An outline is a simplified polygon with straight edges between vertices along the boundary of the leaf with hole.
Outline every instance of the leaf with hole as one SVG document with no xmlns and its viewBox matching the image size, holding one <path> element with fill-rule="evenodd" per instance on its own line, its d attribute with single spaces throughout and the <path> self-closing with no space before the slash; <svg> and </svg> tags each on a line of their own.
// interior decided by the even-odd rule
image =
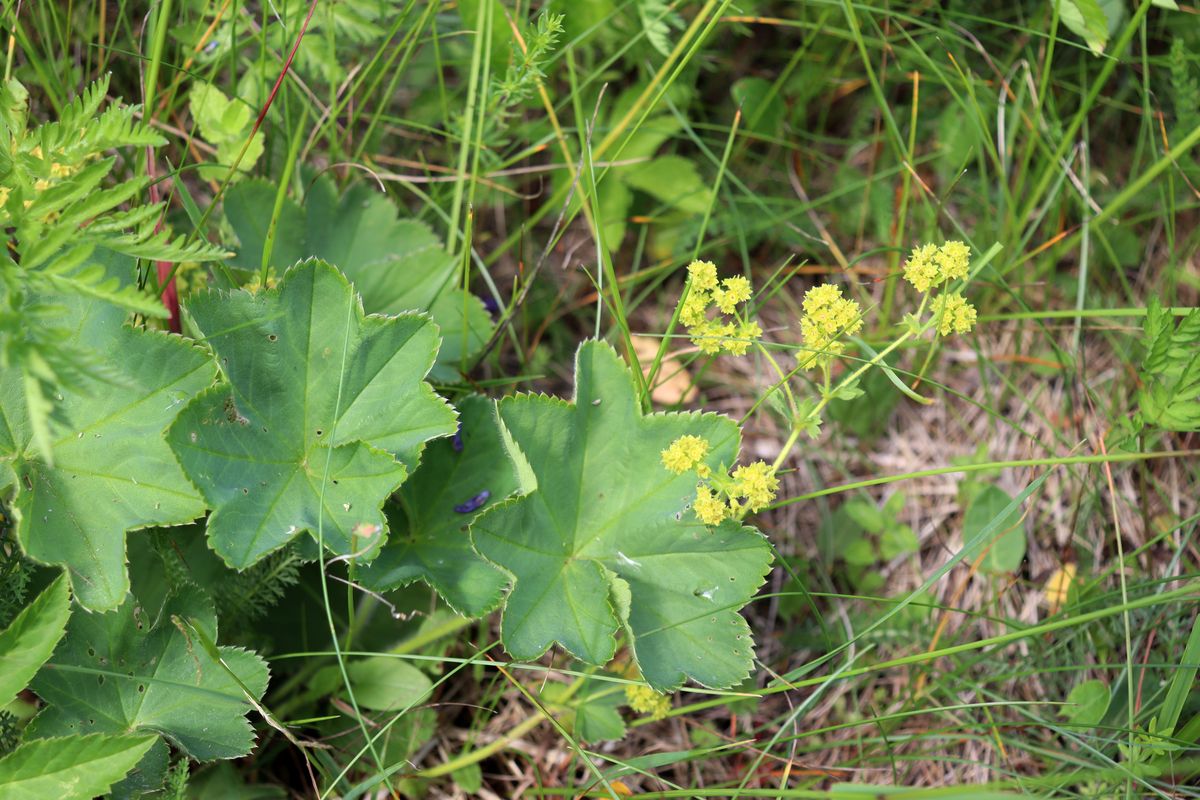
<svg viewBox="0 0 1200 800">
<path fill-rule="evenodd" d="M 76 614 L 71 619 L 65 639 L 31 686 L 47 704 L 31 724 L 26 736 L 36 738 L 95 733 L 159 733 L 196 760 L 237 757 L 248 753 L 254 743 L 253 730 L 245 716 L 251 709 L 243 684 L 257 702 L 267 687 L 268 666 L 256 654 L 236 647 L 221 647 L 218 651 L 222 664 L 212 657 L 188 626 L 201 630 L 211 642 L 217 639 L 217 620 L 211 601 L 198 587 L 186 586 L 156 610 L 144 609 L 131 594 L 117 610 L 102 614 Z"/>
<path fill-rule="evenodd" d="M 645 679 L 658 690 L 672 690 L 690 678 L 708 687 L 726 687 L 741 681 L 752 664 L 752 636 L 738 610 L 750 600 L 769 568 L 772 551 L 756 530 L 731 522 L 710 530 L 690 511 L 696 488 L 694 475 L 676 475 L 663 468 L 659 454 L 677 438 L 689 434 L 709 439 L 712 449 L 705 461 L 714 469 L 735 462 L 741 433 L 733 420 L 714 414 L 642 414 L 630 371 L 608 345 L 590 340 L 577 351 L 574 400 L 569 402 L 541 395 L 522 395 L 503 399 L 497 407 L 511 457 L 527 463 L 537 487 L 487 510 L 470 526 L 475 549 L 512 576 L 513 584 L 503 606 L 502 636 L 506 650 L 519 659 L 535 659 L 557 642 L 583 661 L 600 666 L 614 657 L 617 631 L 623 631 Z"/>
<path fill-rule="evenodd" d="M 185 471 L 214 509 L 206 524 L 211 547 L 231 566 L 242 570 L 306 530 L 336 554 L 369 558 L 377 552 L 387 528 L 381 505 L 416 465 L 425 441 L 455 432 L 455 412 L 424 381 L 439 347 L 437 329 L 425 315 L 366 316 L 349 282 L 333 267 L 313 259 L 294 266 L 275 289 L 262 292 L 208 293 L 195 297 L 186 309 L 216 353 L 228 382 L 206 391 L 184 409 L 168 432 L 168 440 Z"/>
<path fill-rule="evenodd" d="M 204 514 L 205 504 L 196 489 L 188 482 L 163 438 L 163 432 L 188 401 L 212 382 L 216 370 L 207 354 L 179 337 L 123 326 L 124 312 L 106 304 L 82 300 L 63 300 L 71 328 L 64 345 L 105 353 L 107 361 L 107 380 L 88 380 L 61 388 L 58 403 L 63 420 L 52 437 L 53 465 L 37 452 L 22 393 L 23 376 L 15 369 L 0 369 L 0 483 L 15 495 L 11 507 L 17 519 L 17 535 L 26 553 L 38 562 L 66 566 L 76 602 L 92 611 L 116 608 L 129 588 L 125 550 L 125 532 L 147 527 L 180 524 Z"/>
</svg>

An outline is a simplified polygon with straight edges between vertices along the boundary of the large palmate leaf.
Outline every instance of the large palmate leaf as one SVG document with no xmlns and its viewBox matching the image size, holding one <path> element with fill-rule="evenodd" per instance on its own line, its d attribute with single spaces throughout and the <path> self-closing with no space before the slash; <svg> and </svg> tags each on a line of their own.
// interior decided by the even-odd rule
<svg viewBox="0 0 1200 800">
<path fill-rule="evenodd" d="M 361 303 L 344 277 L 326 263 L 312 260 L 290 269 L 277 288 L 257 294 L 244 291 L 200 295 L 186 309 L 215 351 L 229 383 L 204 392 L 182 411 L 166 437 L 183 467 L 214 509 L 207 526 L 211 547 L 234 568 L 244 569 L 306 529 L 336 553 L 372 556 L 384 538 L 383 502 L 404 480 L 426 441 L 455 432 L 455 412 L 423 381 L 438 349 L 438 329 L 424 315 L 364 316 Z"/>
<path fill-rule="evenodd" d="M 478 513 L 518 491 L 518 475 L 505 450 L 492 401 L 473 395 L 460 404 L 460 430 L 453 439 L 431 443 L 420 468 L 399 492 L 399 507 L 388 513 L 393 532 L 379 557 L 359 575 L 359 580 L 368 587 L 380 590 L 393 589 L 420 579 L 431 585 L 452 608 L 467 616 L 479 616 L 497 606 L 507 578 L 472 550 L 467 526 Z"/>
<path fill-rule="evenodd" d="M 37 740 L 23 744 L 0 761 L 0 796 L 8 800 L 89 800 L 106 792 L 129 771 L 155 742 L 153 736 L 127 736 L 93 735 Z"/>
<path fill-rule="evenodd" d="M 266 690 L 268 667 L 255 653 L 232 647 L 218 647 L 221 664 L 213 658 L 198 634 L 215 643 L 218 623 L 210 599 L 196 587 L 189 586 L 167 599 L 157 614 L 142 608 L 131 594 L 118 610 L 102 614 L 76 614 L 70 621 L 66 638 L 31 686 L 48 704 L 31 723 L 27 738 L 97 733 L 158 733 L 195 759 L 233 758 L 248 753 L 253 744 L 253 730 L 245 715 L 251 709 L 246 691 L 257 701 Z"/>
<path fill-rule="evenodd" d="M 494 326 L 480 299 L 458 288 L 456 263 L 427 225 L 417 220 L 399 218 L 395 205 L 372 185 L 357 183 L 339 196 L 334 182 L 326 175 L 312 182 L 303 207 L 285 199 L 278 221 L 270 265 L 281 270 L 304 258 L 317 257 L 338 267 L 355 286 L 368 313 L 397 313 L 409 310 L 428 311 L 442 330 L 444 342 L 438 361 L 442 368 L 438 378 L 451 378 L 460 361 L 478 352 L 490 337 Z M 277 188 L 262 181 L 248 181 L 227 191 L 225 213 L 241 244 L 231 264 L 253 270 L 260 269 Z"/>
<path fill-rule="evenodd" d="M 50 656 L 64 632 L 70 613 L 70 599 L 66 577 L 60 576 L 17 616 L 7 628 L 0 632 L 0 708 L 4 707 L 27 683 Z"/>
<path fill-rule="evenodd" d="M 35 447 L 18 369 L 0 369 L 0 487 L 15 494 L 11 506 L 18 520 L 17 535 L 27 554 L 40 562 L 67 566 L 76 601 L 92 611 L 112 608 L 119 604 L 129 587 L 125 566 L 125 532 L 143 527 L 179 524 L 198 517 L 205 511 L 204 501 L 184 476 L 163 437 L 163 431 L 190 398 L 212 382 L 216 369 L 204 352 L 180 338 L 123 326 L 124 311 L 100 302 L 64 299 L 63 326 L 70 329 L 63 346 L 105 354 L 108 381 L 90 380 L 62 388 L 57 402 L 63 421 L 53 435 L 51 466 Z"/>
<path fill-rule="evenodd" d="M 660 451 L 685 433 L 705 437 L 713 446 L 705 462 L 715 469 L 734 462 L 740 435 L 735 422 L 714 414 L 641 414 L 630 372 L 607 344 L 586 342 L 577 354 L 574 402 L 529 394 L 503 399 L 497 408 L 516 458 L 526 457 L 537 483 L 534 491 L 496 506 L 480 516 L 470 528 L 476 550 L 512 575 L 514 583 L 503 608 L 502 635 L 505 646 L 516 658 L 536 658 L 556 642 L 587 663 L 604 664 L 614 655 L 617 630 L 624 628 L 644 678 L 657 689 L 673 689 L 689 678 L 710 687 L 727 687 L 743 679 L 752 664 L 752 636 L 739 612 L 762 582 L 772 558 L 768 544 L 757 531 L 730 521 L 713 531 L 697 521 L 689 506 L 695 494 L 695 476 L 673 474 L 661 466 Z"/>
</svg>

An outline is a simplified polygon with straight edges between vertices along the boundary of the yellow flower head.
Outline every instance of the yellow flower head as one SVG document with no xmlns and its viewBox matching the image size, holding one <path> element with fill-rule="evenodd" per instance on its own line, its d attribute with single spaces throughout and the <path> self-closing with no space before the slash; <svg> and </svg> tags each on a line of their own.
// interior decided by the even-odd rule
<svg viewBox="0 0 1200 800">
<path fill-rule="evenodd" d="M 711 262 L 697 260 L 688 265 L 688 270 L 692 289 L 707 292 L 717 288 L 718 284 L 716 266 Z"/>
<path fill-rule="evenodd" d="M 688 293 L 680 308 L 680 321 L 689 328 L 700 325 L 706 321 L 706 314 L 710 299 L 707 293 L 692 287 Z"/>
<path fill-rule="evenodd" d="M 658 692 L 646 684 L 626 684 L 625 689 L 626 699 L 629 706 L 634 712 L 648 717 L 652 720 L 659 720 L 665 718 L 670 710 L 671 706 L 669 697 Z"/>
<path fill-rule="evenodd" d="M 751 320 L 738 325 L 733 335 L 725 338 L 722 344 L 725 350 L 736 357 L 745 355 L 750 345 L 762 335 L 762 330 L 756 321 Z"/>
<path fill-rule="evenodd" d="M 977 319 L 977 310 L 958 292 L 947 294 L 942 294 L 935 297 L 932 306 L 934 317 L 937 321 L 939 335 L 946 336 L 951 333 L 964 334 L 973 329 Z"/>
<path fill-rule="evenodd" d="M 736 276 L 725 279 L 722 283 L 722 288 L 716 289 L 713 293 L 716 304 L 723 314 L 734 314 L 737 305 L 750 299 L 752 292 L 749 280 L 742 276 Z"/>
<path fill-rule="evenodd" d="M 694 503 L 694 508 L 697 518 L 706 525 L 714 526 L 720 524 L 730 512 L 728 506 L 706 486 L 698 486 L 696 499 Z"/>
<path fill-rule="evenodd" d="M 935 260 L 940 271 L 941 280 L 954 280 L 965 278 L 969 272 L 970 248 L 961 241 L 949 241 L 942 245 L 935 256 Z"/>
<path fill-rule="evenodd" d="M 672 472 L 678 475 L 694 468 L 709 452 L 710 444 L 706 439 L 692 435 L 686 435 L 676 439 L 669 447 L 661 452 L 661 459 L 664 466 Z"/>
<path fill-rule="evenodd" d="M 750 511 L 757 512 L 771 503 L 774 499 L 779 486 L 779 482 L 772 467 L 763 461 L 758 461 L 738 468 L 733 472 L 734 486 L 732 493 L 746 500 L 746 504 Z"/>
<path fill-rule="evenodd" d="M 904 276 L 919 292 L 925 292 L 940 281 L 940 270 L 936 259 L 939 254 L 938 248 L 931 244 L 915 247 L 903 268 Z"/>
<path fill-rule="evenodd" d="M 824 284 L 808 290 L 803 301 L 804 315 L 801 319 L 801 334 L 807 348 L 823 357 L 840 353 L 843 345 L 836 341 L 839 336 L 856 334 L 863 326 L 860 308 L 857 302 L 843 297 L 840 288 L 832 284 Z M 813 366 L 820 362 L 819 358 L 813 360 Z"/>
<path fill-rule="evenodd" d="M 706 321 L 690 329 L 691 340 L 704 354 L 715 355 L 720 353 L 724 342 L 730 337 L 734 335 L 735 329 L 732 323 L 723 323 L 715 321 Z"/>
</svg>

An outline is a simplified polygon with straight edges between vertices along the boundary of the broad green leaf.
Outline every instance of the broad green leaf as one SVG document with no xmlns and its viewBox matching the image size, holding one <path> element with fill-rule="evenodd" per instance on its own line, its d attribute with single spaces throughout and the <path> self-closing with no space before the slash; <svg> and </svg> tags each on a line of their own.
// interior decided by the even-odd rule
<svg viewBox="0 0 1200 800">
<path fill-rule="evenodd" d="M 196 760 L 237 757 L 248 753 L 253 744 L 253 730 L 244 715 L 252 709 L 241 687 L 227 671 L 231 670 L 258 701 L 267 687 L 268 666 L 254 653 L 235 647 L 218 648 L 224 666 L 216 661 L 188 630 L 190 624 L 215 642 L 218 622 L 210 600 L 199 588 L 189 586 L 167 600 L 159 611 L 144 609 L 131 594 L 118 610 L 102 614 L 75 614 L 69 623 L 67 636 L 51 660 L 36 677 L 31 688 L 48 703 L 33 721 L 26 736 L 49 737 L 83 733 L 159 733 Z"/>
<path fill-rule="evenodd" d="M 428 699 L 432 688 L 432 681 L 422 671 L 400 659 L 377 655 L 352 661 L 345 666 L 357 704 L 362 708 L 378 711 L 401 711 L 415 707 Z M 335 687 L 333 691 L 341 691 L 343 682 L 339 667 L 332 665 L 324 668 L 313 678 L 313 685 L 327 685 Z"/>
<path fill-rule="evenodd" d="M 596 190 L 595 208 L 598 221 L 602 229 L 606 246 L 612 250 L 618 249 L 625 235 L 633 199 L 633 192 L 621 179 L 621 174 L 613 174 L 599 183 Z"/>
<path fill-rule="evenodd" d="M 0 708 L 6 706 L 25 686 L 51 654 L 64 633 L 70 613 L 70 599 L 66 575 L 61 575 L 34 600 L 22 610 L 7 628 L 0 633 Z"/>
<path fill-rule="evenodd" d="M 785 112 L 785 107 L 778 93 L 772 93 L 773 82 L 757 77 L 747 77 L 739 80 L 733 84 L 730 90 L 731 96 L 742 112 L 743 123 L 746 129 L 752 132 L 768 136 L 776 135 L 781 127 Z"/>
<path fill-rule="evenodd" d="M 66 422 L 53 431 L 52 467 L 36 450 L 22 392 L 22 376 L 14 369 L 0 370 L 0 460 L 8 464 L 1 474 L 15 496 L 11 507 L 17 519 L 17 535 L 26 553 L 35 560 L 67 567 L 76 601 L 89 610 L 111 609 L 120 603 L 129 586 L 125 565 L 125 532 L 141 528 L 184 523 L 204 514 L 204 501 L 184 476 L 163 437 L 163 431 L 189 399 L 213 381 L 216 369 L 204 352 L 181 338 L 124 326 L 122 311 L 102 303 L 78 301 L 66 306 L 72 313 L 64 346 L 104 353 L 109 380 L 90 380 L 62 388 L 57 404 Z"/>
<path fill-rule="evenodd" d="M 396 588 L 423 579 L 454 609 L 467 616 L 479 616 L 496 607 L 507 583 L 505 576 L 472 550 L 467 526 L 481 511 L 518 491 L 518 476 L 508 457 L 496 419 L 494 403 L 480 396 L 469 396 L 460 405 L 460 429 L 453 439 L 431 443 L 418 470 L 400 489 L 399 507 L 389 511 L 390 539 L 378 558 L 358 575 L 361 584 L 380 591 Z"/>
<path fill-rule="evenodd" d="M 1026 533 L 1020 508 L 1015 508 L 1000 521 L 996 529 L 996 538 L 989 542 L 982 542 L 980 546 L 964 555 L 964 563 L 972 563 L 983 549 L 990 544 L 990 548 L 984 557 L 981 566 L 984 571 L 994 573 L 1010 573 L 1018 570 L 1026 552 Z M 1007 493 L 990 484 L 973 498 L 963 518 L 963 540 L 968 543 L 998 518 L 1013 501 Z"/>
<path fill-rule="evenodd" d="M 181 412 L 167 437 L 185 471 L 214 508 L 206 524 L 211 546 L 229 565 L 242 570 L 306 530 L 339 555 L 373 556 L 384 538 L 383 502 L 404 480 L 426 441 L 455 432 L 455 412 L 422 380 L 433 364 L 438 345 L 437 328 L 424 315 L 364 316 L 361 303 L 344 277 L 328 264 L 312 260 L 290 269 L 276 288 L 263 292 L 206 293 L 195 298 L 186 308 L 216 353 L 228 383 L 204 392 Z"/>
<path fill-rule="evenodd" d="M 339 196 L 332 180 L 325 175 L 313 182 L 302 208 L 288 199 L 281 209 L 271 263 L 279 272 L 304 258 L 317 257 L 339 268 L 355 286 L 368 313 L 397 313 L 410 310 L 428 311 L 442 330 L 444 343 L 438 362 L 446 368 L 437 378 L 451 379 L 461 359 L 475 355 L 492 335 L 493 324 L 481 301 L 456 284 L 459 266 L 426 224 L 416 220 L 399 218 L 395 205 L 372 184 L 358 183 Z M 224 211 L 242 246 L 231 263 L 244 269 L 259 270 L 275 198 L 275 186 L 259 181 L 247 181 L 228 190 Z"/>
<path fill-rule="evenodd" d="M 649 194 L 667 206 L 689 214 L 703 214 L 709 206 L 711 195 L 709 187 L 705 184 L 692 160 L 677 155 L 665 155 L 622 173 L 622 178 L 631 187 Z"/>
<path fill-rule="evenodd" d="M 10 800 L 88 800 L 105 793 L 133 767 L 156 740 L 154 736 L 114 735 L 90 735 L 28 741 L 0 760 L 0 797 Z"/>
<path fill-rule="evenodd" d="M 228 262 L 230 266 L 255 271 L 260 270 L 277 189 L 265 180 L 249 179 L 227 188 L 223 202 L 224 215 L 239 240 L 235 254 Z M 306 220 L 300 207 L 290 200 L 285 200 L 276 223 L 276 234 L 270 264 L 280 271 L 310 256 L 317 256 L 306 243 Z"/>
<path fill-rule="evenodd" d="M 1057 4 L 1061 23 L 1071 31 L 1084 40 L 1095 54 L 1102 53 L 1107 43 L 1109 35 L 1109 20 L 1099 0 L 1051 0 Z"/>
<path fill-rule="evenodd" d="M 1102 721 L 1109 707 L 1111 696 L 1108 686 L 1102 680 L 1094 679 L 1080 683 L 1072 689 L 1067 698 L 1068 704 L 1061 713 L 1071 724 L 1089 727 L 1097 725 Z"/>
<path fill-rule="evenodd" d="M 750 600 L 769 568 L 772 553 L 758 531 L 729 522 L 712 531 L 697 520 L 689 507 L 695 493 L 695 476 L 674 475 L 661 466 L 660 453 L 677 437 L 691 433 L 708 439 L 713 447 L 706 461 L 714 470 L 734 462 L 740 437 L 736 423 L 717 414 L 641 414 L 631 374 L 609 345 L 593 341 L 581 345 L 576 358 L 575 399 L 571 402 L 539 395 L 523 395 L 502 399 L 497 410 L 521 458 L 527 458 L 538 487 L 483 513 L 470 527 L 477 551 L 512 575 L 513 584 L 503 608 L 502 637 L 507 650 L 518 659 L 536 658 L 557 642 L 585 662 L 603 665 L 614 656 L 617 632 L 623 629 L 645 679 L 658 690 L 673 690 L 688 678 L 710 687 L 732 686 L 748 674 L 752 659 L 752 636 L 738 610 Z"/>
</svg>

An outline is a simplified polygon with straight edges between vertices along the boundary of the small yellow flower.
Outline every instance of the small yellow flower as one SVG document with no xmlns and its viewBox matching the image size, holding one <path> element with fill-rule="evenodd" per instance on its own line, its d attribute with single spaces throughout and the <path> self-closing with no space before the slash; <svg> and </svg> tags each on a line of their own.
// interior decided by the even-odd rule
<svg viewBox="0 0 1200 800">
<path fill-rule="evenodd" d="M 816 366 L 823 359 L 841 352 L 843 345 L 836 341 L 839 336 L 856 334 L 863 326 L 860 308 L 857 302 L 843 297 L 840 288 L 832 284 L 824 284 L 811 289 L 806 293 L 803 303 L 804 315 L 801 319 L 801 332 L 806 348 L 818 355 L 809 366 Z"/>
<path fill-rule="evenodd" d="M 730 323 L 723 323 L 716 321 L 705 321 L 699 325 L 693 326 L 689 332 L 691 336 L 691 341 L 704 353 L 711 355 L 719 354 L 726 339 L 734 334 L 734 326 Z"/>
<path fill-rule="evenodd" d="M 955 280 L 967 277 L 969 269 L 970 248 L 961 241 L 950 241 L 943 244 L 934 257 L 940 271 L 941 280 Z"/>
<path fill-rule="evenodd" d="M 710 299 L 707 293 L 692 287 L 680 308 L 680 319 L 684 325 L 690 328 L 702 324 L 706 321 L 706 314 Z"/>
<path fill-rule="evenodd" d="M 717 288 L 718 284 L 716 266 L 711 262 L 697 260 L 689 264 L 688 268 L 692 289 L 707 292 Z"/>
<path fill-rule="evenodd" d="M 725 279 L 722 283 L 723 288 L 716 289 L 713 294 L 717 305 L 721 312 L 725 314 L 733 314 L 738 304 L 748 301 L 752 293 L 750 282 L 744 276 L 736 276 Z"/>
<path fill-rule="evenodd" d="M 934 317 L 937 321 L 939 335 L 946 336 L 951 333 L 964 334 L 972 330 L 977 320 L 977 310 L 958 292 L 938 295 L 934 300 L 932 306 Z"/>
<path fill-rule="evenodd" d="M 738 468 L 731 474 L 736 484 L 731 493 L 744 498 L 750 511 L 757 512 L 771 503 L 774 499 L 779 486 L 779 482 L 772 467 L 763 461 L 758 461 Z"/>
<path fill-rule="evenodd" d="M 685 435 L 674 440 L 670 446 L 661 452 L 661 459 L 664 466 L 672 472 L 678 475 L 692 469 L 708 454 L 711 445 L 706 439 L 692 435 Z"/>
<path fill-rule="evenodd" d="M 644 716 L 648 716 L 651 720 L 660 720 L 666 717 L 671 707 L 670 698 L 658 692 L 646 684 L 626 684 L 625 693 L 628 705 L 635 712 Z"/>
<path fill-rule="evenodd" d="M 696 499 L 694 503 L 694 508 L 697 518 L 706 525 L 714 526 L 719 524 L 725 519 L 729 512 L 728 506 L 706 486 L 698 486 Z"/>
<path fill-rule="evenodd" d="M 931 244 L 915 247 L 903 268 L 904 276 L 919 292 L 925 292 L 940 281 L 941 276 L 938 264 L 935 260 L 939 254 L 938 248 Z"/>
<path fill-rule="evenodd" d="M 738 325 L 732 336 L 726 337 L 722 343 L 725 350 L 736 357 L 745 355 L 750 345 L 763 334 L 761 328 L 755 321 L 749 321 Z"/>
</svg>

